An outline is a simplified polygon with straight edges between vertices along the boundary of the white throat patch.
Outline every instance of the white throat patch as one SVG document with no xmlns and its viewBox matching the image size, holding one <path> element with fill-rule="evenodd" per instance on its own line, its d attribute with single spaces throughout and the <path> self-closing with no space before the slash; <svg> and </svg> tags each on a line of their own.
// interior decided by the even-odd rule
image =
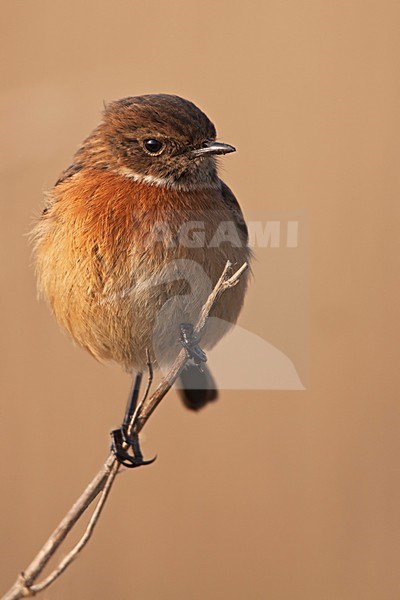
<svg viewBox="0 0 400 600">
<path fill-rule="evenodd" d="M 155 186 L 176 189 L 184 191 L 189 191 L 205 189 L 219 189 L 220 187 L 219 179 L 214 180 L 210 176 L 209 180 L 189 183 L 177 182 L 171 177 L 166 178 L 156 177 L 152 175 L 142 175 L 126 167 L 119 167 L 118 173 L 133 180 Z"/>
</svg>

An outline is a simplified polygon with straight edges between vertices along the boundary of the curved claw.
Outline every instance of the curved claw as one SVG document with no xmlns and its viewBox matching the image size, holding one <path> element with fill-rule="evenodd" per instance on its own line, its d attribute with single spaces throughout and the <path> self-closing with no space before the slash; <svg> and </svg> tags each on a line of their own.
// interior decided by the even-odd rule
<svg viewBox="0 0 400 600">
<path fill-rule="evenodd" d="M 142 458 L 138 458 L 130 455 L 126 452 L 122 450 L 122 452 L 114 452 L 115 456 L 119 463 L 127 468 L 134 468 L 151 464 L 157 459 L 157 455 L 151 459 L 147 460 L 143 460 Z"/>
<path fill-rule="evenodd" d="M 119 463 L 128 468 L 132 468 L 153 463 L 156 459 L 157 455 L 151 459 L 145 461 L 140 450 L 138 435 L 131 437 L 126 436 L 124 429 L 120 428 L 111 432 L 112 442 L 111 449 Z M 134 455 L 131 455 L 123 446 L 123 444 L 128 444 L 128 449 L 131 448 Z"/>
<path fill-rule="evenodd" d="M 142 460 L 142 461 L 139 466 L 144 465 L 148 465 L 154 463 L 157 458 L 157 456 L 156 454 L 153 458 L 146 460 Z"/>
</svg>

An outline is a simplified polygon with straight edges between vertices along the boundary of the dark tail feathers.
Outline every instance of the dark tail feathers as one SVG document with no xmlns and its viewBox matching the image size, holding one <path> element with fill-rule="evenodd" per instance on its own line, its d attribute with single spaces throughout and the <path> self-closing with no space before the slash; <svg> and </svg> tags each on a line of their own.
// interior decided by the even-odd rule
<svg viewBox="0 0 400 600">
<path fill-rule="evenodd" d="M 215 382 L 209 371 L 205 365 L 202 366 L 203 372 L 195 365 L 187 365 L 180 375 L 178 386 L 178 390 L 184 404 L 187 408 L 196 411 L 202 409 L 208 402 L 215 401 L 218 397 L 218 393 Z"/>
</svg>

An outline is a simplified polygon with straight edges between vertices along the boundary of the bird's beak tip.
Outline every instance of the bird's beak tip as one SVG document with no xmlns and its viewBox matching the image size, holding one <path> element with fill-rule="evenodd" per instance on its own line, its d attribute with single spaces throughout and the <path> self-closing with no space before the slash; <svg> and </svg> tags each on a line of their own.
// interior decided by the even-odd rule
<svg viewBox="0 0 400 600">
<path fill-rule="evenodd" d="M 229 144 L 214 141 L 212 142 L 208 142 L 207 144 L 200 148 L 193 150 L 192 155 L 194 157 L 209 155 L 222 155 L 234 152 L 236 151 L 236 148 Z"/>
</svg>

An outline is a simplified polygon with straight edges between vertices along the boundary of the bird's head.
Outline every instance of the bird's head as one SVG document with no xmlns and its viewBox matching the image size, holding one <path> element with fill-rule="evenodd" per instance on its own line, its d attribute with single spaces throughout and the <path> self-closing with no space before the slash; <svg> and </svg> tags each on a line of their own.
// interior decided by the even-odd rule
<svg viewBox="0 0 400 600">
<path fill-rule="evenodd" d="M 110 103 L 105 109 L 103 121 L 96 131 L 95 138 L 89 138 L 86 142 L 95 139 L 97 144 L 86 145 L 86 158 L 91 151 L 103 161 L 105 152 L 109 157 L 108 163 L 111 169 L 125 176 L 159 185 L 186 188 L 215 186 L 217 181 L 216 164 L 215 156 L 235 151 L 235 147 L 216 141 L 216 128 L 206 115 L 191 102 L 177 96 L 164 94 L 157 94 L 126 98 Z"/>
</svg>

